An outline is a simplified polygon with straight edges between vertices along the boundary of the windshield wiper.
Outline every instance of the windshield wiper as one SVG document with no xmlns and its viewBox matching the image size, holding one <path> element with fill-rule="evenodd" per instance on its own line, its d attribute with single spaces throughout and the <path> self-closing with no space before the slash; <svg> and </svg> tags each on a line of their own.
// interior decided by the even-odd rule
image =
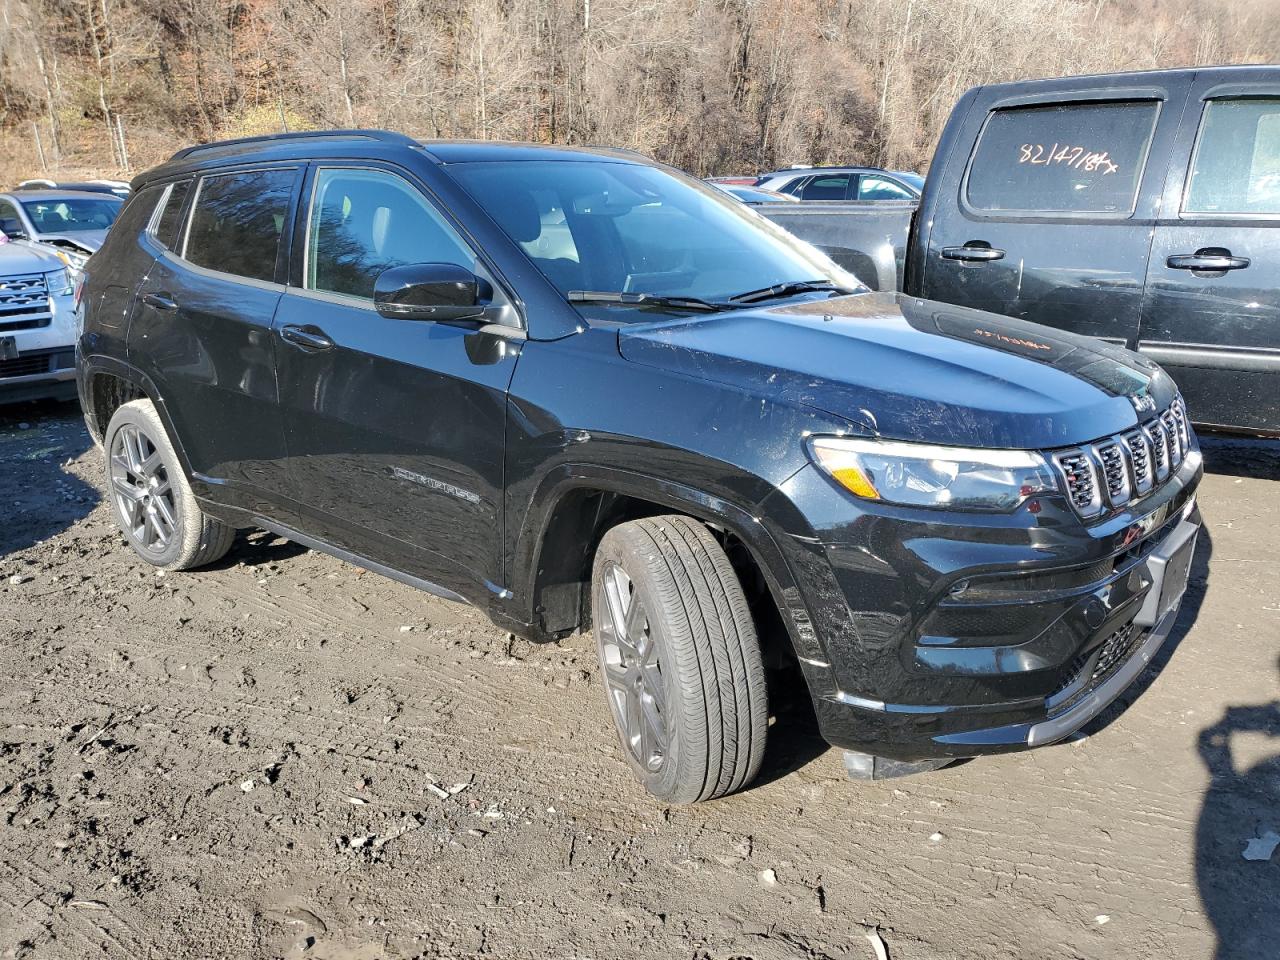
<svg viewBox="0 0 1280 960">
<path fill-rule="evenodd" d="M 652 306 L 713 312 L 734 308 L 737 304 L 712 302 L 696 297 L 627 292 L 594 291 L 574 290 L 566 294 L 567 301 L 574 302 L 617 303 L 629 305 Z"/>
<path fill-rule="evenodd" d="M 734 295 L 727 298 L 730 302 L 738 304 L 749 304 L 810 291 L 829 291 L 848 294 L 856 291 L 825 280 L 802 280 L 782 282 L 771 286 Z"/>
</svg>

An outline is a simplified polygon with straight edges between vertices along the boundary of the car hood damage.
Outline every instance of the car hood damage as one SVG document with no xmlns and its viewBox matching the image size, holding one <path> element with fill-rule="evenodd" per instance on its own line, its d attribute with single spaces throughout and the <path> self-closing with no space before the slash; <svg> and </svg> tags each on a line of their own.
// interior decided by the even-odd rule
<svg viewBox="0 0 1280 960">
<path fill-rule="evenodd" d="M 1092 339 L 985 312 L 888 293 L 847 296 L 621 328 L 618 349 L 626 360 L 724 384 L 781 401 L 805 404 L 848 421 L 857 432 L 893 439 L 963 446 L 1042 449 L 1072 445 L 1122 431 L 1169 405 L 1177 392 L 1172 380 L 1155 364 L 1134 353 Z"/>
</svg>

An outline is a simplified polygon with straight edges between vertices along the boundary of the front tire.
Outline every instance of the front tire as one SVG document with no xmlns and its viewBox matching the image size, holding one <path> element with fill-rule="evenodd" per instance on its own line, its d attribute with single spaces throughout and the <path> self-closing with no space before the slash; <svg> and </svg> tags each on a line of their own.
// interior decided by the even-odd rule
<svg viewBox="0 0 1280 960">
<path fill-rule="evenodd" d="M 764 752 L 768 714 L 766 683 L 758 638 L 742 587 L 725 552 L 706 526 L 689 517 L 674 515 L 642 519 L 617 526 L 606 534 L 597 551 L 593 573 L 593 621 L 606 695 L 626 760 L 651 794 L 669 803 L 688 803 L 716 798 L 740 789 L 757 775 Z"/>
<path fill-rule="evenodd" d="M 121 405 L 112 416 L 103 441 L 107 490 L 118 525 L 135 552 L 148 563 L 167 570 L 185 570 L 215 562 L 228 552 L 236 530 L 201 511 L 158 413 L 150 400 L 140 399 Z"/>
</svg>

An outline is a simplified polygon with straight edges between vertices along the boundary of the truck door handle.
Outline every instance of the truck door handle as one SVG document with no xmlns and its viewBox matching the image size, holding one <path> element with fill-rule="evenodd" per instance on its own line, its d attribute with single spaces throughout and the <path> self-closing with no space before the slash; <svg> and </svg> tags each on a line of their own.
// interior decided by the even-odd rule
<svg viewBox="0 0 1280 960">
<path fill-rule="evenodd" d="M 164 311 L 171 311 L 177 309 L 177 303 L 168 292 L 150 292 L 143 295 L 142 299 L 143 303 L 156 309 Z"/>
<path fill-rule="evenodd" d="M 1166 263 L 1169 268 L 1187 270 L 1209 272 L 1220 272 L 1247 268 L 1251 263 L 1250 259 L 1232 256 L 1231 251 L 1223 248 L 1202 248 L 1193 254 L 1173 255 L 1168 257 Z"/>
<path fill-rule="evenodd" d="M 280 334 L 283 339 L 305 349 L 318 351 L 332 349 L 335 345 L 334 341 L 321 330 L 314 326 L 285 325 L 280 329 Z"/>
<path fill-rule="evenodd" d="M 941 253 L 944 259 L 966 262 L 984 262 L 1000 260 L 1005 257 L 1005 250 L 994 248 L 982 241 L 969 241 L 964 245 L 943 247 Z"/>
</svg>

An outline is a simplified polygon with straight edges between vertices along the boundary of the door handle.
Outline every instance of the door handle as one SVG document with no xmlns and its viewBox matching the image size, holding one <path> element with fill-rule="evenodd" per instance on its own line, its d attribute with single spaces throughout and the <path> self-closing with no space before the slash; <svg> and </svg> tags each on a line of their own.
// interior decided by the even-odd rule
<svg viewBox="0 0 1280 960">
<path fill-rule="evenodd" d="M 1230 250 L 1222 248 L 1202 248 L 1193 254 L 1173 255 L 1168 257 L 1166 263 L 1169 268 L 1187 270 L 1209 272 L 1220 272 L 1248 268 L 1251 259 L 1233 256 Z"/>
<path fill-rule="evenodd" d="M 283 339 L 305 349 L 318 351 L 331 349 L 336 344 L 323 331 L 314 326 L 285 325 L 280 329 L 280 334 Z"/>
<path fill-rule="evenodd" d="M 963 246 L 950 246 L 942 248 L 941 254 L 944 259 L 966 262 L 986 262 L 999 260 L 1004 258 L 1005 254 L 1004 250 L 991 247 L 988 243 L 981 241 L 969 241 Z"/>
<path fill-rule="evenodd" d="M 143 295 L 142 299 L 143 303 L 156 309 L 164 311 L 171 311 L 177 309 L 177 303 L 168 292 L 150 292 Z"/>
</svg>

